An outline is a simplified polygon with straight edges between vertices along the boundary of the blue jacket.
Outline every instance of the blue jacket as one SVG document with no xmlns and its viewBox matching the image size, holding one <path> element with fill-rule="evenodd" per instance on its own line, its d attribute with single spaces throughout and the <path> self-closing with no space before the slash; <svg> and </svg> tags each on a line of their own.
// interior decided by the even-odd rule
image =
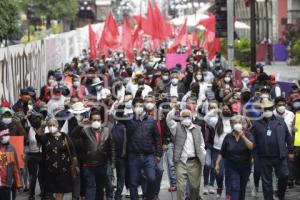
<svg viewBox="0 0 300 200">
<path fill-rule="evenodd" d="M 115 145 L 115 149 L 116 157 L 120 158 L 125 157 L 126 153 L 126 144 L 127 140 L 126 135 L 126 129 L 124 124 L 118 122 L 114 124 L 112 129 L 111 131 L 112 135 L 112 139 Z"/>
<path fill-rule="evenodd" d="M 279 153 L 278 157 L 281 159 L 282 158 L 286 158 L 288 154 L 288 153 L 292 153 L 293 149 L 292 142 L 292 138 L 286 125 L 283 119 L 278 118 L 273 115 L 270 120 L 269 123 L 270 128 L 272 132 L 272 134 L 276 134 L 278 145 Z M 268 126 L 267 122 L 263 119 L 259 120 L 254 120 L 252 129 L 253 128 L 252 132 L 254 137 L 256 151 L 258 156 L 260 157 L 264 157 L 268 156 L 268 152 L 272 152 L 272 147 L 267 145 L 267 141 L 268 137 L 266 133 Z"/>
<path fill-rule="evenodd" d="M 131 120 L 125 120 L 121 122 L 125 124 L 126 129 L 127 141 L 127 152 L 129 153 L 146 154 L 153 154 L 158 157 L 162 157 L 162 146 L 160 140 L 160 136 L 158 128 L 156 122 L 154 118 L 146 114 L 145 115 L 142 120 L 138 120 L 134 115 Z"/>
</svg>

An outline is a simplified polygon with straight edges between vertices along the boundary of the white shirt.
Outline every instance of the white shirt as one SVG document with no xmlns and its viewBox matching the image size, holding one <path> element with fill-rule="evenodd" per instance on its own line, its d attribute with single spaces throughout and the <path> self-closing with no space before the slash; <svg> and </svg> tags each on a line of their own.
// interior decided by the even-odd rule
<svg viewBox="0 0 300 200">
<path fill-rule="evenodd" d="M 193 125 L 189 128 L 185 128 L 187 135 L 183 148 L 182 155 L 181 153 L 181 158 L 180 160 L 185 163 L 186 163 L 188 158 L 195 157 L 196 155 L 195 151 L 194 140 L 192 134 L 190 130 L 191 129 L 195 126 Z"/>
<path fill-rule="evenodd" d="M 64 96 L 60 96 L 62 97 L 58 100 L 51 99 L 47 104 L 47 108 L 48 108 L 47 110 L 49 118 L 50 117 L 54 117 L 56 113 L 64 109 L 65 105 L 64 107 L 65 98 Z"/>
<path fill-rule="evenodd" d="M 175 85 L 175 87 L 172 83 L 170 86 L 170 96 L 174 96 L 178 97 L 178 88 L 177 90 L 178 85 Z"/>
<path fill-rule="evenodd" d="M 290 133 L 291 133 L 291 131 L 292 129 L 295 116 L 296 115 L 292 112 L 288 110 L 285 110 L 284 114 L 283 112 L 283 115 L 278 114 L 277 110 L 275 108 L 274 113 L 274 114 L 277 118 L 278 117 L 284 118 L 284 120 L 287 126 Z"/>
<path fill-rule="evenodd" d="M 223 133 L 220 135 L 219 136 L 216 132 L 215 134 L 213 147 L 218 150 L 222 150 L 221 149 L 223 142 L 224 139 L 226 135 L 232 132 L 232 129 L 230 123 L 230 118 L 223 118 Z"/>
<path fill-rule="evenodd" d="M 110 90 L 106 88 L 103 88 L 99 91 L 97 91 L 97 101 L 103 99 L 107 98 L 107 96 L 111 94 L 111 91 Z"/>
</svg>

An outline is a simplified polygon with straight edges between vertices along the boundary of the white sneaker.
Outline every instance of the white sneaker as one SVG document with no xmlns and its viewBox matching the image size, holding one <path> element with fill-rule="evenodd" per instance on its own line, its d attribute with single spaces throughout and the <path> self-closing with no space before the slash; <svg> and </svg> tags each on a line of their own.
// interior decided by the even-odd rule
<svg viewBox="0 0 300 200">
<path fill-rule="evenodd" d="M 130 197 L 130 190 L 128 189 L 126 189 L 125 197 L 126 195 L 126 197 Z"/>
<path fill-rule="evenodd" d="M 209 194 L 215 194 L 216 192 L 216 191 L 213 186 L 210 186 L 209 189 Z"/>
<path fill-rule="evenodd" d="M 208 186 L 204 186 L 203 193 L 203 195 L 208 195 L 209 191 L 208 193 Z"/>
<path fill-rule="evenodd" d="M 220 199 L 221 197 L 220 193 L 219 195 L 218 193 L 216 196 L 217 199 Z"/>
<path fill-rule="evenodd" d="M 143 195 L 143 192 L 141 186 L 139 186 L 138 189 L 138 195 L 141 196 Z"/>
<path fill-rule="evenodd" d="M 257 187 L 253 187 L 251 194 L 252 197 L 258 197 L 258 188 Z"/>
</svg>

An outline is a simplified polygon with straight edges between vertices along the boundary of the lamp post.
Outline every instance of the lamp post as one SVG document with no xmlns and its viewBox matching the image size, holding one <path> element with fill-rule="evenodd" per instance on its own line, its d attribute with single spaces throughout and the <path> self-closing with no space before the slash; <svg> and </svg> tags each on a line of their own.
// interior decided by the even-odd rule
<svg viewBox="0 0 300 200">
<path fill-rule="evenodd" d="M 250 7 L 251 17 L 251 71 L 255 71 L 256 61 L 256 17 L 255 0 L 252 0 L 251 3 Z"/>
<path fill-rule="evenodd" d="M 268 0 L 265 0 L 265 4 L 266 20 L 265 18 L 266 22 L 266 33 L 265 48 L 265 63 L 266 65 L 270 65 L 271 63 L 270 64 L 269 53 L 269 21 L 268 6 Z"/>
</svg>

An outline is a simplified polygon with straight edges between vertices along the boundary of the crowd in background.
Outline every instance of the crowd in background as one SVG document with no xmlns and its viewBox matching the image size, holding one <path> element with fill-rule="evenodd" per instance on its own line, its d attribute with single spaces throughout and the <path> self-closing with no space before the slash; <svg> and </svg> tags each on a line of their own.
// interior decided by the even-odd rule
<svg viewBox="0 0 300 200">
<path fill-rule="evenodd" d="M 288 93 L 283 93 L 274 76 L 265 73 L 261 64 L 257 64 L 256 72 L 243 72 L 239 80 L 235 73 L 235 69 L 227 66 L 219 53 L 209 62 L 203 49 L 194 49 L 187 59 L 186 66 L 177 65 L 167 68 L 164 48 L 153 52 L 145 49 L 141 52 L 135 52 L 135 62 L 130 64 L 122 52 L 114 51 L 93 61 L 84 50 L 80 58 L 75 58 L 60 70 L 48 72 L 47 82 L 41 89 L 31 86 L 21 89 L 19 98 L 17 102 L 2 101 L 0 111 L 0 195 L 2 200 L 15 199 L 19 189 L 27 190 L 29 200 L 37 199 L 36 186 L 38 180 L 41 193 L 39 195 L 43 200 L 51 199 L 62 200 L 65 193 L 72 193 L 73 199 L 99 200 L 105 199 L 120 199 L 126 191 L 132 200 L 139 199 L 141 189 L 144 200 L 158 200 L 163 173 L 167 173 L 170 185 L 169 192 L 177 192 L 177 199 L 202 199 L 204 195 L 215 194 L 217 198 L 224 198 L 234 200 L 243 200 L 252 168 L 254 184 L 251 195 L 257 197 L 261 179 L 264 199 L 272 200 L 275 196 L 282 200 L 288 187 L 300 184 L 300 154 L 299 147 L 294 145 L 295 127 L 295 114 L 300 111 L 300 88 L 295 84 Z M 24 136 L 24 168 L 19 168 L 15 148 L 10 143 L 10 136 Z M 164 172 L 164 161 L 168 168 Z"/>
</svg>

